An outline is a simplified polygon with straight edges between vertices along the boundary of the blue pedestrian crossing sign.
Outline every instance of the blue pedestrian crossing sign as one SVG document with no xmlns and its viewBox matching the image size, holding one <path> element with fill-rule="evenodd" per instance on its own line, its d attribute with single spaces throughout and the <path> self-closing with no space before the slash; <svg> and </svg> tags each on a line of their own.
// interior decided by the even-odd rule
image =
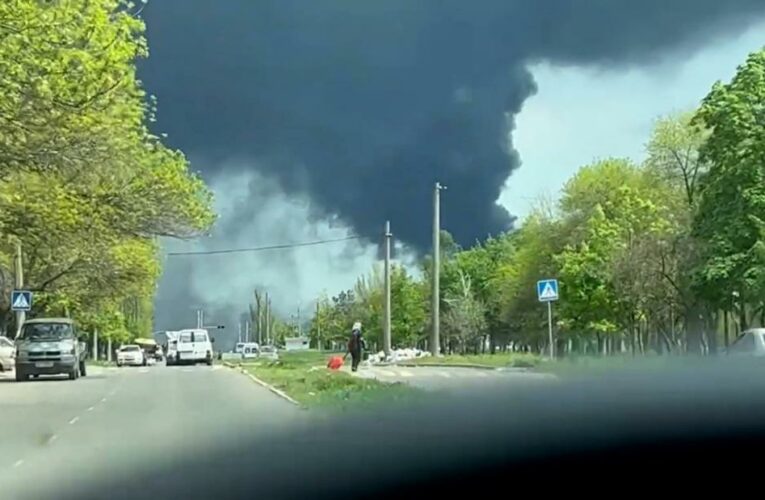
<svg viewBox="0 0 765 500">
<path fill-rule="evenodd" d="M 555 301 L 559 299 L 559 292 L 558 281 L 555 279 L 548 279 L 544 280 L 537 281 L 537 288 L 538 300 L 542 302 L 546 302 Z"/>
<path fill-rule="evenodd" d="M 17 311 L 27 311 L 31 310 L 32 302 L 32 291 L 17 290 L 13 290 L 11 298 L 11 306 L 12 310 Z"/>
</svg>

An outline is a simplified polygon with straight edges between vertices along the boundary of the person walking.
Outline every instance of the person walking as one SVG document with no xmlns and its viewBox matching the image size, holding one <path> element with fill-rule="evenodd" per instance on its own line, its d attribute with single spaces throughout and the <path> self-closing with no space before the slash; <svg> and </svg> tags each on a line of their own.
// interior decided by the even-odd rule
<svg viewBox="0 0 765 500">
<path fill-rule="evenodd" d="M 352 371 L 356 372 L 362 357 L 362 351 L 365 347 L 364 339 L 362 337 L 361 324 L 358 320 L 353 326 L 350 338 L 348 342 L 348 351 L 351 355 L 352 359 Z"/>
</svg>

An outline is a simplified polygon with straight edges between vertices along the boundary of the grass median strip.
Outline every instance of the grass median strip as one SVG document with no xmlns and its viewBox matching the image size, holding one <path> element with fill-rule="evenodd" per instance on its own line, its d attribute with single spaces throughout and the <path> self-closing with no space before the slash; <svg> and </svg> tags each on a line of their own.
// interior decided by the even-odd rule
<svg viewBox="0 0 765 500">
<path fill-rule="evenodd" d="M 531 368 L 539 365 L 542 358 L 534 354 L 520 353 L 496 353 L 494 354 L 481 354 L 449 355 L 437 357 L 426 357 L 414 359 L 410 361 L 406 361 L 407 364 L 421 365 L 425 366 L 430 365 L 453 365 L 457 366 L 462 365 L 472 365 L 498 368 L 503 367 L 526 368 Z"/>
<path fill-rule="evenodd" d="M 393 384 L 357 377 L 345 372 L 328 370 L 325 366 L 330 353 L 302 352 L 300 353 L 283 353 L 279 361 L 267 361 L 263 360 L 244 363 L 239 365 L 254 376 L 284 392 L 307 408 L 321 408 L 341 411 L 378 405 L 402 402 L 416 398 L 420 391 L 404 384 Z"/>
</svg>

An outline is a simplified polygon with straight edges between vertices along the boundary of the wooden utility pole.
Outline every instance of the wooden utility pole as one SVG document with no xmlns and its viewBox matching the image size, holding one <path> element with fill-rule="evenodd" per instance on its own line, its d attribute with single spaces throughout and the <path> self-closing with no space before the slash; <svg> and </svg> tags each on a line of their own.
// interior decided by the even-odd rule
<svg viewBox="0 0 765 500">
<path fill-rule="evenodd" d="M 384 314 L 383 337 L 383 349 L 386 356 L 389 356 L 391 352 L 391 269 L 390 265 L 391 253 L 391 240 L 390 221 L 386 221 L 385 226 L 385 245 L 384 278 Z"/>
<path fill-rule="evenodd" d="M 440 191 L 446 188 L 436 181 L 434 188 L 433 207 L 433 256 L 432 285 L 431 324 L 432 328 L 430 340 L 430 351 L 433 356 L 438 356 L 440 353 Z"/>
</svg>

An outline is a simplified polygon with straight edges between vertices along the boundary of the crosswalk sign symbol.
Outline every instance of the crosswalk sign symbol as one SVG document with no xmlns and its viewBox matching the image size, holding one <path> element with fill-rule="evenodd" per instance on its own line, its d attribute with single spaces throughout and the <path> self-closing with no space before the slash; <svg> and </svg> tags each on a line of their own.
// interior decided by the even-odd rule
<svg viewBox="0 0 765 500">
<path fill-rule="evenodd" d="M 31 309 L 32 301 L 32 292 L 28 291 L 18 290 L 13 290 L 11 298 L 11 306 L 12 310 L 17 311 L 28 311 Z"/>
<path fill-rule="evenodd" d="M 538 300 L 544 302 L 554 301 L 558 300 L 559 296 L 558 289 L 558 284 L 557 280 L 553 279 L 548 279 L 546 280 L 541 280 L 537 282 L 537 288 Z"/>
</svg>

